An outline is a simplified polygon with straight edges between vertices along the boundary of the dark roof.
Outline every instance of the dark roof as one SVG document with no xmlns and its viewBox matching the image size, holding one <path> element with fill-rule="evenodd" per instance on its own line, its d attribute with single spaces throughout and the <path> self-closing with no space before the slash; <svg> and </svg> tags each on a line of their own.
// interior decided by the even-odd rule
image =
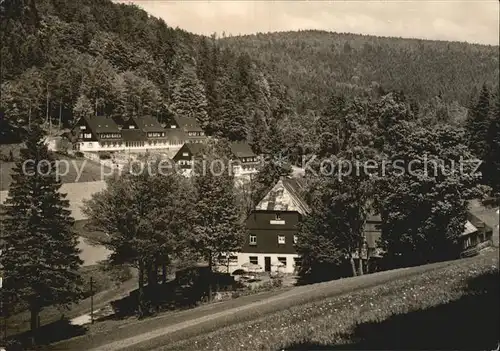
<svg viewBox="0 0 500 351">
<path fill-rule="evenodd" d="M 138 129 L 122 129 L 121 131 L 122 139 L 125 141 L 146 141 L 147 139 L 145 133 Z"/>
<path fill-rule="evenodd" d="M 468 219 L 470 221 L 479 229 L 483 230 L 487 232 L 492 231 L 498 231 L 499 217 L 497 213 L 498 207 L 494 208 L 490 208 L 483 205 L 480 201 L 476 200 L 472 200 L 467 203 L 469 204 Z"/>
<path fill-rule="evenodd" d="M 119 133 L 120 129 L 119 127 L 113 119 L 113 118 L 105 116 L 85 116 L 84 119 L 87 123 L 92 131 L 96 133 Z"/>
<path fill-rule="evenodd" d="M 165 130 L 158 121 L 157 119 L 149 115 L 144 115 L 146 116 L 136 117 L 132 117 L 133 121 L 135 122 L 139 129 L 143 130 L 145 132 L 164 132 Z"/>
<path fill-rule="evenodd" d="M 190 152 L 193 156 L 198 156 L 202 155 L 206 147 L 206 145 L 201 143 L 185 143 L 184 146 L 186 146 Z"/>
<path fill-rule="evenodd" d="M 205 144 L 197 143 L 192 143 L 186 142 L 177 152 L 174 156 L 173 158 L 177 160 L 181 157 L 180 155 L 184 152 L 186 152 L 186 148 L 188 150 L 191 155 L 192 156 L 196 158 L 202 156 L 204 152 L 204 150 L 206 146 Z"/>
<path fill-rule="evenodd" d="M 197 122 L 195 118 L 183 116 L 174 116 L 174 119 L 178 126 L 185 131 L 189 131 L 200 132 L 204 131 L 202 129 Z"/>
<path fill-rule="evenodd" d="M 238 158 L 249 157 L 254 157 L 256 156 L 247 142 L 232 142 L 231 144 L 230 142 L 230 147 L 232 154 Z"/>
<path fill-rule="evenodd" d="M 165 129 L 165 134 L 167 139 L 172 140 L 179 140 L 183 141 L 187 140 L 187 135 L 180 129 Z"/>
</svg>

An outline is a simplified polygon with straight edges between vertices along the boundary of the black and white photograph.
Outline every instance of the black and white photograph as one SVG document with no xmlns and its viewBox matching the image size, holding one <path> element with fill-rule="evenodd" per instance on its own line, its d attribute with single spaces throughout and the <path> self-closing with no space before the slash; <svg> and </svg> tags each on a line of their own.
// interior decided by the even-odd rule
<svg viewBox="0 0 500 351">
<path fill-rule="evenodd" d="M 280 0 L 0 0 L 0 351 L 252 351 L 379 350 L 498 351 L 500 347 L 499 211 L 500 201 L 500 0 Z"/>
</svg>

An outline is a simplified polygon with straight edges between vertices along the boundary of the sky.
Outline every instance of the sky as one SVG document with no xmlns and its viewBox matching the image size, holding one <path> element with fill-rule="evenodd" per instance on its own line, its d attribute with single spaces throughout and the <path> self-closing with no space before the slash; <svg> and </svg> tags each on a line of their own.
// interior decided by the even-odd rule
<svg viewBox="0 0 500 351">
<path fill-rule="evenodd" d="M 499 18 L 500 2 L 496 0 L 478 0 L 462 1 L 458 0 L 370 1 L 357 0 L 353 1 L 265 1 L 233 1 L 229 0 L 207 1 L 187 0 L 183 1 L 163 0 L 136 0 L 119 2 L 133 3 L 144 9 L 153 16 L 163 18 L 169 26 L 178 27 L 194 33 L 207 35 L 224 32 L 228 35 L 251 34 L 259 32 L 292 31 L 302 29 L 310 29 L 412 38 L 458 41 L 495 45 L 499 45 Z"/>
</svg>

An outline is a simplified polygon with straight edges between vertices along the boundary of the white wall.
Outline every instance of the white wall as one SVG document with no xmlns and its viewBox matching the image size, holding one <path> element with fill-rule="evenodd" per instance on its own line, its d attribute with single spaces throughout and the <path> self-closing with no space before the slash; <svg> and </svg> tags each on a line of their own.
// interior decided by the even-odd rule
<svg viewBox="0 0 500 351">
<path fill-rule="evenodd" d="M 144 146 L 140 146 L 128 147 L 123 143 L 115 145 L 107 145 L 101 146 L 99 142 L 82 141 L 75 144 L 75 150 L 83 152 L 111 151 L 117 151 L 144 152 L 147 150 L 173 150 L 178 151 L 182 146 L 182 144 L 171 144 L 167 142 L 154 145 L 150 145 L 145 141 Z"/>
<path fill-rule="evenodd" d="M 278 257 L 286 257 L 286 267 L 279 268 L 279 272 L 288 273 L 294 273 L 295 269 L 295 261 L 294 259 L 300 256 L 297 254 L 287 254 L 265 253 L 235 253 L 234 255 L 238 259 L 229 263 L 229 273 L 231 273 L 238 269 L 246 269 L 241 266 L 244 264 L 250 262 L 250 256 L 256 256 L 258 259 L 258 265 L 262 268 L 256 272 L 265 272 L 265 257 L 270 257 L 271 260 L 271 271 L 274 272 L 278 271 L 278 267 L 272 265 L 274 263 L 278 261 Z M 221 272 L 227 273 L 228 269 L 227 265 L 220 265 L 217 269 Z"/>
</svg>

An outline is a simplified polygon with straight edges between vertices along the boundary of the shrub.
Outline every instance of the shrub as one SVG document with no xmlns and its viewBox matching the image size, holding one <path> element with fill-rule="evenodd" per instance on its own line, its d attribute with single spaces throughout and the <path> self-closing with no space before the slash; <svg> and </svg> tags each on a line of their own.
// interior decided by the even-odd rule
<svg viewBox="0 0 500 351">
<path fill-rule="evenodd" d="M 99 158 L 102 160 L 107 160 L 111 159 L 111 154 L 107 152 L 99 152 Z"/>
<path fill-rule="evenodd" d="M 84 154 L 82 152 L 78 151 L 77 150 L 74 154 L 75 156 L 79 158 L 83 158 L 84 156 Z"/>
<path fill-rule="evenodd" d="M 272 284 L 274 288 L 278 288 L 282 286 L 283 282 L 284 281 L 280 278 L 276 278 L 272 280 Z"/>
</svg>

